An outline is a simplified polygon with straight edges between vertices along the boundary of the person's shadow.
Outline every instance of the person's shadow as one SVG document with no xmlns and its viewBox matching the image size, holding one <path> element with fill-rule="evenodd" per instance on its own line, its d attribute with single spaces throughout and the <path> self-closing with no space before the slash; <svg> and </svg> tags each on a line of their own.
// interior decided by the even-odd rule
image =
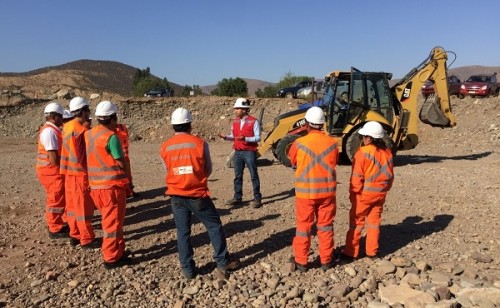
<svg viewBox="0 0 500 308">
<path fill-rule="evenodd" d="M 394 157 L 394 165 L 399 166 L 412 165 L 426 163 L 434 163 L 441 162 L 447 160 L 477 160 L 488 156 L 492 154 L 491 150 L 486 152 L 480 153 L 467 155 L 453 156 L 440 156 L 418 155 L 399 155 L 399 154 Z"/>
<path fill-rule="evenodd" d="M 446 214 L 441 214 L 435 216 L 431 221 L 423 221 L 423 218 L 419 216 L 410 216 L 405 218 L 401 223 L 390 225 L 381 225 L 380 230 L 379 249 L 378 256 L 381 257 L 388 255 L 417 240 L 425 237 L 433 233 L 445 230 L 452 220 L 453 220 L 454 216 Z M 360 255 L 361 257 L 365 255 L 365 247 L 366 239 L 364 235 L 360 241 Z M 341 251 L 343 247 L 337 247 L 338 251 Z"/>
</svg>

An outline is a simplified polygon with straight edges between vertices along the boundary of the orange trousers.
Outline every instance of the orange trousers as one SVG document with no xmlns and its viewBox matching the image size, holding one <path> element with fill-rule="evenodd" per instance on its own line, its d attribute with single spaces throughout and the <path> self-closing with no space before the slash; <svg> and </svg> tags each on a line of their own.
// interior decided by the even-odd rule
<svg viewBox="0 0 500 308">
<path fill-rule="evenodd" d="M 65 210 L 65 176 L 61 174 L 54 174 L 48 175 L 36 172 L 36 174 L 46 193 L 46 201 L 45 218 L 49 232 L 56 233 L 60 231 L 66 223 Z"/>
<path fill-rule="evenodd" d="M 383 205 L 386 198 L 386 194 L 359 194 L 351 193 L 350 198 L 351 204 L 349 229 L 346 236 L 346 244 L 343 253 L 349 256 L 357 258 L 359 255 L 359 244 L 366 219 L 366 244 L 365 251 L 367 256 L 376 256 L 379 248 L 379 243 L 381 219 L 381 215 L 383 211 Z"/>
<path fill-rule="evenodd" d="M 336 196 L 330 198 L 312 199 L 296 198 L 296 233 L 292 244 L 296 263 L 303 265 L 308 265 L 308 257 L 311 241 L 311 229 L 316 222 L 317 233 L 319 248 L 319 253 L 321 264 L 327 264 L 331 262 L 334 249 L 334 236 L 333 223 L 336 212 Z"/>
<path fill-rule="evenodd" d="M 91 195 L 102 216 L 102 221 L 101 221 L 103 233 L 102 252 L 103 258 L 105 262 L 117 262 L 122 256 L 125 249 L 125 242 L 123 236 L 123 229 L 126 207 L 126 190 L 123 188 L 112 188 L 108 189 L 99 189 L 91 190 Z"/>
<path fill-rule="evenodd" d="M 71 237 L 79 240 L 81 245 L 85 245 L 91 242 L 95 239 L 95 234 L 93 229 L 92 222 L 95 206 L 90 196 L 88 179 L 87 176 L 66 175 L 65 178 L 66 205 L 67 211 L 67 218 Z"/>
</svg>

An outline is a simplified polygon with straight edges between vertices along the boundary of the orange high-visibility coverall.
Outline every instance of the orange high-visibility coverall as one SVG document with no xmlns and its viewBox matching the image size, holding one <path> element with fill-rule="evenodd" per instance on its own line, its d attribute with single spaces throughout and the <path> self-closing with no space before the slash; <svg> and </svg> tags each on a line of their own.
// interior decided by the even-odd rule
<svg viewBox="0 0 500 308">
<path fill-rule="evenodd" d="M 46 208 L 45 217 L 49 232 L 55 233 L 59 232 L 65 224 L 65 219 L 64 214 L 65 208 L 64 179 L 64 175 L 60 174 L 58 165 L 52 164 L 49 159 L 49 154 L 41 142 L 39 137 L 37 150 L 38 151 L 36 164 L 35 168 L 37 177 L 44 188 L 46 195 Z M 48 122 L 40 128 L 39 134 L 41 134 L 44 129 L 52 129 L 57 137 L 59 146 L 58 155 L 60 158 L 62 143 L 62 135 L 60 129 L 54 124 Z"/>
<path fill-rule="evenodd" d="M 126 201 L 126 192 L 125 190 L 129 183 L 128 177 L 107 149 L 108 142 L 111 136 L 115 133 L 102 125 L 98 125 L 85 133 L 85 140 L 86 144 L 88 172 L 92 198 L 102 215 L 103 242 L 101 248 L 104 261 L 111 263 L 118 261 L 123 255 L 125 248 L 125 242 L 123 236 L 123 226 L 125 217 Z"/>
<path fill-rule="evenodd" d="M 123 124 L 117 124 L 116 130 L 116 134 L 119 139 L 121 143 L 124 154 L 124 159 L 127 166 L 126 171 L 127 171 L 127 175 L 130 183 L 133 183 L 132 176 L 130 160 L 129 153 L 129 136 L 127 127 Z M 132 187 L 128 186 L 126 192 L 127 196 L 132 196 L 134 192 L 133 193 Z"/>
<path fill-rule="evenodd" d="M 376 256 L 378 251 L 379 244 L 381 217 L 382 212 L 387 193 L 392 186 L 394 176 L 393 171 L 393 157 L 390 150 L 378 148 L 373 144 L 369 144 L 359 148 L 353 160 L 350 184 L 350 199 L 351 203 L 350 216 L 350 225 L 346 237 L 346 243 L 343 253 L 347 255 L 355 258 L 359 256 L 359 243 L 362 231 L 366 221 L 366 256 Z"/>
<path fill-rule="evenodd" d="M 311 130 L 307 135 L 296 140 L 290 148 L 289 155 L 292 165 L 296 165 L 295 180 L 296 207 L 296 234 L 293 240 L 293 247 L 296 264 L 307 265 L 311 239 L 311 230 L 316 220 L 320 260 L 323 265 L 331 262 L 334 249 L 334 236 L 333 223 L 336 211 L 336 188 L 337 182 L 335 169 L 338 158 L 338 145 L 336 141 L 319 130 Z"/>
<path fill-rule="evenodd" d="M 63 139 L 63 145 L 61 153 L 61 159 L 60 172 L 65 175 L 65 190 L 67 218 L 71 237 L 79 240 L 81 245 L 85 245 L 91 242 L 95 239 L 95 234 L 92 225 L 92 221 L 94 210 L 94 205 L 90 196 L 86 162 L 84 133 L 87 129 L 76 118 L 64 124 L 62 133 Z"/>
</svg>

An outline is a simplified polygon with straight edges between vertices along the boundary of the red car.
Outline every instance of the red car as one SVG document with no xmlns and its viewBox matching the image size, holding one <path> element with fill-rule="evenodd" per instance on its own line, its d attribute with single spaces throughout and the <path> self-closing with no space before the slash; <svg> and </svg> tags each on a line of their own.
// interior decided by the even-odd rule
<svg viewBox="0 0 500 308">
<path fill-rule="evenodd" d="M 460 89 L 461 83 L 460 79 L 455 76 L 449 76 L 448 79 L 448 87 L 449 95 L 455 95 L 459 96 Z M 429 95 L 434 94 L 434 92 L 433 81 L 428 80 L 422 87 L 421 91 L 423 95 L 426 99 Z"/>
<path fill-rule="evenodd" d="M 472 75 L 461 85 L 460 92 L 461 97 L 468 95 L 473 97 L 478 96 L 487 97 L 491 95 L 498 95 L 500 87 L 499 83 L 497 83 L 496 75 L 496 74 Z"/>
</svg>

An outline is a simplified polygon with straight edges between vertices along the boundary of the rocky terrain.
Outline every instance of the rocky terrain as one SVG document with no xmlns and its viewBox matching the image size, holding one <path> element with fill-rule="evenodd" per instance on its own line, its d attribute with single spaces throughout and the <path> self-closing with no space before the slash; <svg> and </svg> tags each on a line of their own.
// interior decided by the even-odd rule
<svg viewBox="0 0 500 308">
<path fill-rule="evenodd" d="M 340 264 L 325 272 L 320 269 L 315 239 L 310 254 L 311 267 L 306 273 L 292 272 L 288 260 L 292 253 L 291 244 L 295 231 L 293 184 L 293 171 L 275 162 L 270 152 L 259 160 L 264 207 L 257 209 L 250 208 L 251 186 L 246 172 L 244 181 L 245 205 L 233 209 L 223 204 L 232 197 L 233 170 L 224 166 L 232 145 L 214 138 L 216 132 L 229 130 L 233 98 L 174 98 L 153 100 L 110 97 L 119 104 L 120 119 L 129 126 L 133 140 L 130 151 L 135 184 L 141 198 L 128 200 L 125 227 L 126 248 L 132 252 L 134 264 L 111 270 L 104 269 L 99 249 L 91 253 L 71 246 L 64 240 L 49 240 L 44 221 L 44 193 L 34 174 L 37 129 L 42 122 L 44 102 L 28 100 L 0 107 L 0 256 L 0 306 L 15 307 L 37 306 L 44 307 L 150 307 L 155 306 L 180 307 L 500 307 L 500 156 L 500 98 L 472 99 L 452 99 L 458 125 L 451 129 L 437 129 L 421 124 L 420 144 L 414 150 L 398 153 L 395 159 L 395 182 L 384 208 L 381 242 L 381 257 L 373 261 L 363 258 L 348 264 Z M 224 225 L 230 251 L 241 259 L 243 265 L 226 280 L 219 280 L 213 274 L 212 248 L 204 228 L 199 222 L 192 229 L 196 262 L 201 274 L 189 282 L 181 276 L 177 257 L 175 228 L 168 198 L 164 197 L 163 169 L 158 153 L 160 144 L 171 132 L 168 125 L 171 112 L 180 105 L 193 110 L 195 132 L 209 140 L 215 170 L 208 184 Z M 335 240 L 338 250 L 343 246 L 348 225 L 348 187 L 350 166 L 340 164 L 337 168 L 339 182 L 335 225 Z M 270 124 L 277 114 L 296 108 L 298 101 L 282 99 L 254 100 L 252 112 L 256 114 L 265 107 L 264 124 Z M 99 212 L 95 212 L 94 225 L 100 237 Z M 66 107 L 69 101 L 61 100 Z"/>
</svg>

